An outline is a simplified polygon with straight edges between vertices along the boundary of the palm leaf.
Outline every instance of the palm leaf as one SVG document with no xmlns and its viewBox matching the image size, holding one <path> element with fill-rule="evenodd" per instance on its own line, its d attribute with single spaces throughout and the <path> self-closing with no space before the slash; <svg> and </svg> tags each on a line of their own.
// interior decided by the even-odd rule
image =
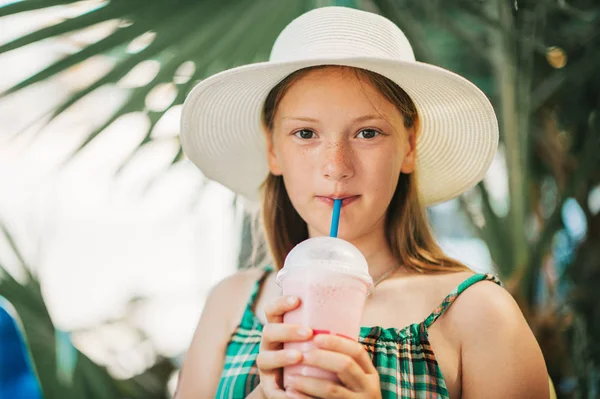
<svg viewBox="0 0 600 399">
<path fill-rule="evenodd" d="M 177 47 L 177 55 L 171 56 L 169 60 L 164 63 L 156 77 L 147 85 L 133 91 L 126 102 L 101 126 L 90 133 L 80 146 L 74 151 L 73 156 L 79 152 L 100 133 L 122 115 L 131 112 L 143 110 L 145 106 L 145 100 L 147 96 L 156 84 L 171 80 L 177 68 L 184 62 L 193 56 L 193 52 L 198 44 L 196 40 L 188 39 L 181 45 Z M 206 67 L 211 63 L 213 59 L 218 57 L 220 52 L 230 50 L 230 46 L 235 45 L 235 40 L 239 38 L 237 29 L 232 29 L 221 23 L 220 19 L 217 18 L 210 22 L 214 24 L 214 29 L 208 31 L 209 35 L 206 35 L 204 41 L 209 42 L 211 39 L 220 38 L 219 46 L 212 47 L 210 52 L 203 57 L 203 63 L 196 71 L 193 81 L 199 78 L 204 72 Z M 236 14 L 240 11 L 236 7 L 232 7 L 227 10 L 232 16 Z M 240 21 L 235 27 L 244 26 L 243 21 Z M 179 100 L 183 101 L 184 95 L 179 95 Z M 180 32 L 176 31 L 170 34 L 175 36 Z M 172 42 L 172 38 L 164 40 L 167 42 Z M 208 28 L 213 28 L 209 23 Z"/>
<path fill-rule="evenodd" d="M 74 3 L 75 3 L 81 0 L 28 0 L 26 1 L 22 0 L 16 2 L 5 5 L 0 8 L 0 17 L 2 17 L 17 14 L 23 12 L 45 9 L 50 7 Z"/>
<path fill-rule="evenodd" d="M 26 279 L 24 284 L 18 282 L 7 270 L 4 266 L 0 263 L 0 273 L 2 277 L 0 281 L 0 294 L 4 297 L 13 305 L 23 324 L 25 338 L 31 351 L 34 369 L 37 374 L 45 397 L 51 397 L 60 391 L 60 387 L 56 384 L 53 372 L 56 368 L 56 363 L 53 328 L 49 314 L 42 300 L 40 287 L 35 277 L 31 274 L 22 254 L 19 250 L 12 235 L 8 231 L 4 225 L 0 224 L 0 228 L 3 237 L 8 244 L 19 263 Z"/>
<path fill-rule="evenodd" d="M 47 27 L 38 30 L 0 46 L 0 54 L 43 40 L 89 27 L 108 20 L 121 18 L 135 8 L 140 6 L 142 2 L 138 0 L 132 0 L 125 2 L 111 2 L 106 5 L 76 17 L 68 19 L 60 23 Z"/>
<path fill-rule="evenodd" d="M 80 51 L 56 62 L 41 71 L 10 88 L 5 91 L 1 96 L 5 96 L 30 86 L 36 83 L 54 76 L 61 72 L 78 64 L 92 57 L 106 52 L 118 46 L 129 42 L 139 35 L 147 31 L 154 21 L 161 19 L 161 9 L 157 6 L 152 7 L 145 7 L 142 16 L 145 18 L 144 23 L 133 24 L 118 30 L 107 37 L 86 47 Z"/>
<path fill-rule="evenodd" d="M 140 147 L 149 142 L 152 129 L 166 110 L 154 114 L 145 107 L 146 97 L 157 84 L 171 81 L 176 70 L 182 63 L 192 60 L 196 64 L 195 72 L 187 83 L 178 87 L 178 94 L 172 105 L 181 104 L 195 82 L 214 72 L 214 67 L 225 68 L 266 58 L 270 46 L 276 35 L 288 22 L 306 9 L 306 2 L 298 1 L 282 4 L 264 0 L 254 2 L 232 1 L 227 4 L 214 0 L 180 2 L 179 7 L 167 7 L 165 1 L 156 1 L 141 8 L 138 3 L 113 0 L 104 7 L 33 33 L 0 47 L 0 51 L 8 51 L 46 37 L 53 36 L 90 26 L 99 21 L 113 19 L 127 19 L 133 21 L 131 25 L 117 30 L 103 39 L 84 48 L 80 51 L 56 62 L 5 91 L 2 95 L 6 96 L 56 75 L 92 57 L 116 50 L 120 59 L 113 68 L 90 85 L 76 92 L 52 110 L 46 122 L 49 123 L 82 98 L 104 85 L 117 83 L 138 63 L 153 58 L 161 62 L 160 72 L 147 85 L 131 90 L 123 104 L 97 128 L 91 131 L 72 155 L 76 154 L 123 114 L 131 112 L 144 111 L 150 116 L 151 126 L 141 143 Z M 156 34 L 154 41 L 146 48 L 135 54 L 125 54 L 123 46 L 151 28 Z M 254 29 L 258 20 L 268 22 L 263 29 Z M 183 154 L 179 152 L 173 162 L 181 159 Z"/>
<path fill-rule="evenodd" d="M 175 368 L 167 359 L 161 359 L 149 370 L 128 380 L 118 381 L 111 377 L 105 368 L 94 363 L 88 357 L 72 346 L 67 334 L 56 331 L 44 302 L 39 282 L 32 273 L 14 239 L 4 225 L 0 223 L 0 231 L 20 264 L 20 269 L 25 278 L 25 282 L 19 282 L 9 273 L 4 265 L 0 262 L 0 295 L 10 302 L 15 309 L 21 322 L 27 346 L 30 351 L 34 371 L 38 377 L 44 397 L 49 399 L 62 398 L 114 399 L 119 398 L 160 399 L 166 398 L 166 382 Z M 73 358 L 65 363 L 61 357 Z"/>
</svg>

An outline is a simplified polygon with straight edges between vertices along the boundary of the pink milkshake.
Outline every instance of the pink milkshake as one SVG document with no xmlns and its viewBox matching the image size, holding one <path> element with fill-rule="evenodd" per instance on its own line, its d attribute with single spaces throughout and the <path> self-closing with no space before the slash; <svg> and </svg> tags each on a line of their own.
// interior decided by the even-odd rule
<svg viewBox="0 0 600 399">
<path fill-rule="evenodd" d="M 301 303 L 298 308 L 285 314 L 283 323 L 298 324 L 312 328 L 316 334 L 323 333 L 337 334 L 353 340 L 358 340 L 361 319 L 366 297 L 372 285 L 366 261 L 358 249 L 344 240 L 330 237 L 319 237 L 304 241 L 293 249 L 288 256 L 283 269 L 279 272 L 277 280 L 284 295 L 293 295 L 300 298 Z M 284 368 L 284 387 L 288 375 L 305 375 L 337 381 L 336 375 L 327 371 L 300 364 Z M 303 353 L 307 352 L 316 347 L 311 341 L 284 344 L 285 349 L 296 349 Z"/>
</svg>

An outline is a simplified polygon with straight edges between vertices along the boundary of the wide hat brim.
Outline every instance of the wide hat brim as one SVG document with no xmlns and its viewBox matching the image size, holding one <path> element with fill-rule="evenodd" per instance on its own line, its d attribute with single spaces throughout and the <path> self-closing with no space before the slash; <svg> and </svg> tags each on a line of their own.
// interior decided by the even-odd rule
<svg viewBox="0 0 600 399">
<path fill-rule="evenodd" d="M 418 192 L 423 205 L 429 206 L 457 197 L 482 180 L 491 163 L 498 146 L 498 125 L 494 110 L 485 94 L 468 80 L 446 69 L 420 62 L 368 57 L 336 57 L 276 62 L 264 62 L 242 66 L 216 74 L 199 83 L 189 94 L 183 106 L 181 124 L 181 143 L 185 154 L 206 176 L 252 201 L 259 200 L 259 188 L 269 173 L 266 155 L 266 141 L 261 119 L 265 99 L 272 88 L 290 74 L 303 68 L 319 65 L 341 65 L 360 68 L 375 72 L 393 81 L 406 91 L 416 105 L 420 122 L 418 135 L 416 168 Z"/>
</svg>

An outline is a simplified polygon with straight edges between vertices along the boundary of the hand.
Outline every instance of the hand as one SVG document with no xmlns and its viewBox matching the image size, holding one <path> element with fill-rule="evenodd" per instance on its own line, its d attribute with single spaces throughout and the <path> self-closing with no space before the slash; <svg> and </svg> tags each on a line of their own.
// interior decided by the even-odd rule
<svg viewBox="0 0 600 399">
<path fill-rule="evenodd" d="M 305 341 L 312 338 L 312 330 L 298 325 L 284 324 L 283 317 L 285 313 L 298 307 L 300 303 L 299 298 L 283 296 L 276 299 L 265 307 L 265 311 L 267 322 L 263 329 L 259 352 L 256 362 L 259 372 L 261 389 L 266 399 L 280 399 L 289 398 L 282 388 L 282 367 L 299 363 L 302 359 L 302 353 L 296 350 L 283 350 L 283 342 L 292 342 Z"/>
<path fill-rule="evenodd" d="M 367 352 L 360 343 L 349 339 L 327 334 L 318 334 L 313 341 L 318 348 L 304 354 L 302 364 L 318 367 L 336 373 L 342 385 L 322 379 L 302 376 L 294 376 L 291 380 L 287 391 L 288 396 L 301 399 L 312 398 L 325 398 L 329 399 L 344 398 L 365 398 L 374 399 L 381 398 L 379 376 Z"/>
</svg>

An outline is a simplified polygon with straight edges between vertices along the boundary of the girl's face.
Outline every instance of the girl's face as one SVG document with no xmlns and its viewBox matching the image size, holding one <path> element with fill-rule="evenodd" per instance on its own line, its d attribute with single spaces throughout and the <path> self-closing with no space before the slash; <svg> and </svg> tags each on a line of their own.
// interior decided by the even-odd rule
<svg viewBox="0 0 600 399">
<path fill-rule="evenodd" d="M 290 87 L 278 106 L 274 119 L 272 136 L 268 141 L 268 159 L 270 171 L 275 175 L 282 175 L 286 189 L 293 205 L 301 217 L 307 222 L 310 237 L 328 235 L 330 226 L 334 199 L 343 198 L 338 236 L 350 241 L 374 232 L 381 232 L 384 227 L 386 211 L 394 193 L 401 173 L 412 173 L 415 161 L 415 142 L 413 129 L 407 130 L 399 110 L 367 82 L 359 79 L 355 73 L 348 70 L 331 67 L 310 71 Z"/>
</svg>

